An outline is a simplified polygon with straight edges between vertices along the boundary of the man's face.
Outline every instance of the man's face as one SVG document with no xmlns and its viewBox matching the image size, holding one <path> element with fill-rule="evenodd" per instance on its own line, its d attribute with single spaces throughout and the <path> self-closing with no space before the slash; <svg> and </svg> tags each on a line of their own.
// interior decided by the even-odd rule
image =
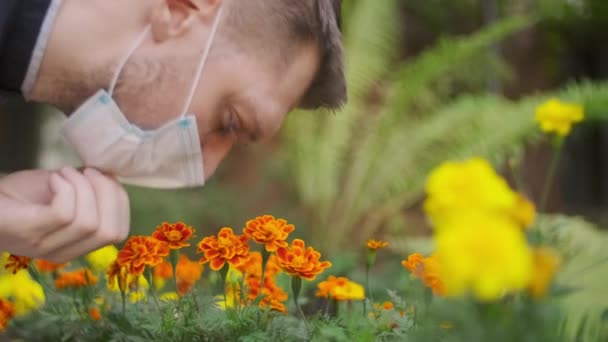
<svg viewBox="0 0 608 342">
<path fill-rule="evenodd" d="M 265 140 L 277 133 L 287 113 L 296 107 L 299 101 L 310 85 L 318 68 L 319 60 L 317 47 L 313 44 L 303 45 L 291 53 L 293 57 L 286 62 L 278 60 L 276 56 L 265 56 L 264 52 L 252 53 L 243 50 L 227 47 L 233 44 L 215 44 L 203 72 L 200 83 L 196 89 L 195 96 L 188 113 L 196 116 L 203 155 L 204 173 L 206 180 L 214 173 L 220 163 L 235 144 L 255 142 Z M 178 117 L 184 105 L 185 99 L 194 78 L 194 71 L 200 55 L 196 54 L 189 58 L 162 58 L 167 67 L 161 69 L 170 75 L 160 75 L 147 86 L 140 86 L 123 94 L 118 93 L 118 102 L 130 121 L 143 128 L 151 129 L 156 128 Z M 125 72 L 125 85 L 133 79 L 139 79 L 136 68 L 129 72 Z M 150 54 L 139 50 L 140 57 L 151 58 Z M 199 43 L 198 52 L 204 43 Z"/>
</svg>

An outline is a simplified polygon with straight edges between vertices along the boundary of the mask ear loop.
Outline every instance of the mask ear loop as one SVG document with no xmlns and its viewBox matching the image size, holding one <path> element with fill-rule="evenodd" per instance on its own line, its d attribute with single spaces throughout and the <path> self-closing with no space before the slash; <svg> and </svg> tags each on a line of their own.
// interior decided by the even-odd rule
<svg viewBox="0 0 608 342">
<path fill-rule="evenodd" d="M 114 92 L 119 77 L 127 62 L 137 49 L 141 45 L 151 29 L 151 25 L 149 23 L 144 30 L 140 34 L 136 40 L 130 48 L 120 61 L 115 71 L 108 91 L 110 96 L 112 96 Z"/>
<path fill-rule="evenodd" d="M 196 70 L 195 77 L 188 95 L 186 99 L 184 107 L 180 116 L 181 119 L 186 116 L 190 107 L 195 93 L 198 87 L 203 71 L 205 65 L 209 56 L 210 52 L 220 21 L 222 15 L 223 7 L 220 7 L 217 15 L 214 21 L 205 50 Z"/>
</svg>

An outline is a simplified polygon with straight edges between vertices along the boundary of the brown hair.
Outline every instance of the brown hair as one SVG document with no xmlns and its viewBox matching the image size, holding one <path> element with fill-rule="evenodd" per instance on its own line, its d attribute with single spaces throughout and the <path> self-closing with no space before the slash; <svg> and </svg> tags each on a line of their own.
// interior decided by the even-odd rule
<svg viewBox="0 0 608 342">
<path fill-rule="evenodd" d="M 313 42 L 318 45 L 320 53 L 320 65 L 316 75 L 311 85 L 301 100 L 299 107 L 306 109 L 326 108 L 331 109 L 338 109 L 346 102 L 347 94 L 344 74 L 342 36 L 341 31 L 341 0 L 234 0 L 231 6 L 228 25 L 237 29 L 237 33 L 242 39 L 245 34 L 246 38 L 239 40 L 247 45 L 254 44 L 257 49 L 263 51 L 276 51 L 284 61 L 288 61 L 293 51 L 303 43 Z"/>
</svg>

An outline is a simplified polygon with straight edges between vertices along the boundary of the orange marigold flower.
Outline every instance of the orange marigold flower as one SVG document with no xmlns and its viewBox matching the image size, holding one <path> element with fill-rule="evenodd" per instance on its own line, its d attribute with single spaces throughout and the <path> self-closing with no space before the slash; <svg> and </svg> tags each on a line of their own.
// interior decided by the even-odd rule
<svg viewBox="0 0 608 342">
<path fill-rule="evenodd" d="M 197 281 L 201 278 L 203 270 L 203 266 L 198 262 L 190 260 L 186 255 L 180 254 L 177 266 L 177 279 L 178 293 L 182 295 L 188 292 Z M 154 279 L 159 280 L 166 280 L 172 278 L 173 274 L 172 265 L 165 261 L 155 267 L 153 275 Z"/>
<path fill-rule="evenodd" d="M 431 288 L 436 295 L 445 295 L 445 290 L 444 285 L 439 276 L 439 270 L 438 272 L 439 265 L 435 256 L 433 255 L 426 258 L 417 252 L 408 257 L 408 259 L 402 261 L 402 265 L 411 272 L 414 276 L 422 281 L 427 287 Z"/>
<path fill-rule="evenodd" d="M 45 272 L 50 273 L 55 272 L 67 266 L 67 263 L 56 263 L 44 260 L 37 260 L 36 259 L 35 264 L 36 269 L 40 272 Z"/>
<path fill-rule="evenodd" d="M 11 302 L 7 300 L 3 299 L 0 298 L 0 331 L 4 331 L 7 327 L 7 326 L 10 321 L 15 315 L 15 305 Z"/>
<path fill-rule="evenodd" d="M 72 289 L 84 287 L 96 284 L 98 280 L 96 276 L 94 276 L 90 270 L 86 269 L 81 269 L 70 272 L 63 273 L 58 276 L 54 283 L 56 288 L 60 290 L 68 288 L 72 288 Z"/>
<path fill-rule="evenodd" d="M 389 301 L 385 301 L 382 305 L 382 309 L 385 310 L 390 310 L 394 309 L 394 305 L 393 303 Z"/>
<path fill-rule="evenodd" d="M 97 308 L 93 307 L 89 309 L 89 314 L 90 318 L 94 321 L 100 321 L 102 318 L 100 310 Z"/>
<path fill-rule="evenodd" d="M 299 239 L 295 239 L 290 247 L 277 249 L 276 255 L 276 259 L 281 268 L 287 273 L 292 276 L 297 276 L 309 280 L 314 280 L 316 276 L 331 266 L 331 263 L 327 261 L 320 262 L 321 254 L 310 247 L 307 248 L 304 241 Z"/>
<path fill-rule="evenodd" d="M 384 248 L 388 246 L 388 242 L 386 242 L 384 241 L 371 239 L 367 241 L 367 248 L 372 251 L 376 251 L 376 250 Z"/>
<path fill-rule="evenodd" d="M 167 243 L 170 249 L 180 249 L 184 247 L 188 247 L 191 245 L 187 241 L 192 238 L 194 233 L 195 233 L 195 229 L 189 226 L 182 222 L 172 223 L 165 222 L 158 226 L 151 236 L 159 240 Z"/>
<path fill-rule="evenodd" d="M 8 258 L 8 259 L 4 267 L 5 269 L 9 270 L 14 274 L 23 269 L 27 269 L 33 258 L 21 256 L 12 255 L 12 253 Z"/>
<path fill-rule="evenodd" d="M 122 250 L 119 251 L 117 258 L 118 264 L 121 266 L 129 265 L 129 272 L 135 275 L 139 275 L 143 274 L 145 267 L 148 266 L 154 267 L 162 262 L 164 257 L 169 256 L 169 247 L 166 243 L 155 238 L 143 236 L 132 236 L 126 243 Z"/>
<path fill-rule="evenodd" d="M 279 248 L 288 246 L 287 242 L 285 241 L 290 233 L 295 230 L 294 224 L 288 224 L 286 220 L 282 219 L 275 219 L 275 217 L 271 215 L 264 215 L 251 220 L 247 221 L 243 232 L 257 243 L 265 246 L 266 251 L 270 252 L 274 252 Z"/>
<path fill-rule="evenodd" d="M 223 268 L 226 262 L 236 267 L 246 260 L 249 253 L 248 237 L 245 235 L 235 235 L 232 229 L 227 227 L 223 227 L 216 236 L 205 237 L 198 245 L 197 253 L 204 253 L 204 256 L 199 261 L 202 265 L 209 262 L 212 270 L 217 271 Z"/>
</svg>

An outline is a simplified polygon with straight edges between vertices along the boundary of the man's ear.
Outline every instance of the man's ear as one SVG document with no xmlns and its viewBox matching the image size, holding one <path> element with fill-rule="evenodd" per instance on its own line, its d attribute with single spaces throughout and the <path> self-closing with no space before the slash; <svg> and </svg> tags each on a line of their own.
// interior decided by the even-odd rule
<svg viewBox="0 0 608 342">
<path fill-rule="evenodd" d="M 162 0 L 159 5 L 152 10 L 150 21 L 153 36 L 156 42 L 162 42 L 172 38 L 180 36 L 190 30 L 197 19 L 209 17 L 215 14 L 221 4 L 222 0 Z"/>
</svg>

